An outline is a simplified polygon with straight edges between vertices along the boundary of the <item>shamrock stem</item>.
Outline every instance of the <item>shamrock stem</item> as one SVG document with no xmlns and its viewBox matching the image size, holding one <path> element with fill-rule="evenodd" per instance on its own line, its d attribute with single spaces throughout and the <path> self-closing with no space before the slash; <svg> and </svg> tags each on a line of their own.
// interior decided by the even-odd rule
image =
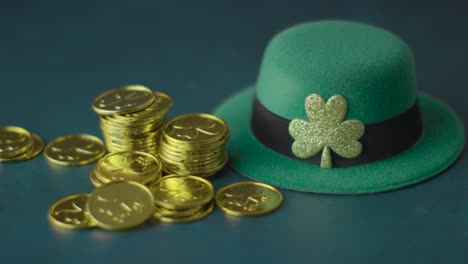
<svg viewBox="0 0 468 264">
<path fill-rule="evenodd" d="M 322 152 L 321 161 L 321 168 L 332 168 L 332 165 L 331 154 L 330 150 L 328 146 L 325 146 Z"/>
</svg>

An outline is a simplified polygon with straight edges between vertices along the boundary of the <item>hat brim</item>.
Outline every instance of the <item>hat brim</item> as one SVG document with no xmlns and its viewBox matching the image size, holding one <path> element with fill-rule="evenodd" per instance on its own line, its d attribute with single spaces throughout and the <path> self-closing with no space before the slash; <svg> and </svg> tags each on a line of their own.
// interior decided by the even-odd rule
<svg viewBox="0 0 468 264">
<path fill-rule="evenodd" d="M 215 114 L 226 121 L 231 132 L 231 137 L 228 141 L 227 146 L 230 167 L 242 174 L 253 179 L 284 188 L 308 192 L 339 194 L 363 194 L 387 191 L 414 184 L 436 175 L 445 169 L 457 159 L 463 149 L 465 139 L 463 124 L 451 108 L 442 102 L 428 95 L 420 94 L 418 98 L 423 125 L 423 134 L 417 143 L 409 149 L 390 158 L 384 160 L 362 165 L 343 168 L 322 169 L 319 165 L 310 164 L 294 160 L 275 152 L 261 144 L 252 133 L 250 127 L 250 120 L 255 89 L 251 87 L 234 96 L 223 103 L 215 110 Z"/>
</svg>

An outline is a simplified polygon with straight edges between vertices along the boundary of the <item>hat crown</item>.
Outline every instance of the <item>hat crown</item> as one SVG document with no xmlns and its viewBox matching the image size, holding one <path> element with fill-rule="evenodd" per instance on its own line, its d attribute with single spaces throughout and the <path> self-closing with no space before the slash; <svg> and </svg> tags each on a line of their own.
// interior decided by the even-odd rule
<svg viewBox="0 0 468 264">
<path fill-rule="evenodd" d="M 297 25 L 281 32 L 272 39 L 266 49 L 257 82 L 257 97 L 262 104 L 272 112 L 286 119 L 305 118 L 304 101 L 307 96 L 314 93 L 319 94 L 326 99 L 337 94 L 344 96 L 348 103 L 347 119 L 357 119 L 366 124 L 380 122 L 393 117 L 405 111 L 414 104 L 416 97 L 416 82 L 413 56 L 407 45 L 395 35 L 387 31 L 372 26 L 359 23 L 338 21 L 323 21 Z"/>
</svg>

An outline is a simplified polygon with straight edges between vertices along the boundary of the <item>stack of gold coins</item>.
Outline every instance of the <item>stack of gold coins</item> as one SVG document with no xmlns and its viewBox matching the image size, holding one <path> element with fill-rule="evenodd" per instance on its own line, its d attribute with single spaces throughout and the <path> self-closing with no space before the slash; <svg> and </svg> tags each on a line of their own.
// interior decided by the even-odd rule
<svg viewBox="0 0 468 264">
<path fill-rule="evenodd" d="M 169 174 L 177 174 L 182 175 L 187 174 L 205 177 L 211 176 L 224 167 L 228 160 L 228 156 L 225 148 L 225 144 L 230 134 L 227 126 L 224 121 L 215 116 L 207 114 L 185 114 L 187 115 L 178 116 L 167 122 L 162 131 L 161 144 L 159 151 L 160 157 L 163 162 L 164 171 Z"/>
<path fill-rule="evenodd" d="M 109 152 L 117 152 L 133 150 L 142 151 L 156 155 L 159 144 L 159 140 L 160 132 L 164 123 L 166 113 L 169 111 L 173 104 L 172 98 L 166 94 L 152 91 L 146 87 L 138 85 L 132 85 L 108 91 L 98 96 L 93 103 L 93 108 L 100 116 L 100 126 L 103 132 L 106 146 Z"/>
<path fill-rule="evenodd" d="M 162 164 L 159 159 L 145 152 L 133 151 L 128 151 L 124 152 L 111 153 L 99 160 L 91 174 L 91 181 L 94 186 L 98 187 L 104 184 L 115 181 L 135 181 L 148 187 L 153 185 L 161 178 L 162 172 Z"/>
<path fill-rule="evenodd" d="M 167 222 L 171 223 L 195 221 L 204 218 L 212 212 L 214 205 L 213 201 L 214 197 L 214 187 L 210 182 L 200 177 L 185 175 L 170 175 L 162 178 L 151 188 L 154 196 L 156 206 L 154 216 L 155 220 L 161 222 Z"/>
<path fill-rule="evenodd" d="M 37 156 L 42 151 L 44 147 L 44 143 L 42 139 L 36 134 L 28 131 L 20 127 L 12 126 L 8 126 L 4 127 L 0 127 L 0 162 L 18 161 L 31 159 Z"/>
</svg>

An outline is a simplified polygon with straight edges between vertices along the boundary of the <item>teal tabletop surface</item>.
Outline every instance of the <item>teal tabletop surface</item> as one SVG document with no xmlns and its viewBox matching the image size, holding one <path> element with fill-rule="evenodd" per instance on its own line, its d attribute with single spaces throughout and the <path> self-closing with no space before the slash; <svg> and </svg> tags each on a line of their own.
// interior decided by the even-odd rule
<svg viewBox="0 0 468 264">
<path fill-rule="evenodd" d="M 191 112 L 211 112 L 225 98 L 255 82 L 264 49 L 269 40 L 276 32 L 299 22 L 331 18 L 357 20 L 386 28 L 401 36 L 415 53 L 419 89 L 440 98 L 452 106 L 466 124 L 468 117 L 468 62 L 467 2 L 395 1 L 210 1 L 28 1 L 2 0 L 0 6 L 0 126 L 18 125 L 38 134 L 48 141 L 65 134 L 86 133 L 101 136 L 97 115 L 91 108 L 92 100 L 102 91 L 128 84 L 138 83 L 169 94 L 175 101 L 169 117 Z M 48 222 L 47 211 L 50 205 L 62 196 L 94 190 L 88 178 L 94 165 L 69 168 L 50 165 L 42 155 L 32 160 L 15 163 L 0 163 L 0 263 L 314 263 L 468 263 L 468 157 L 463 153 L 456 163 L 439 176 L 415 186 L 375 195 L 347 196 L 313 194 L 282 190 L 285 200 L 281 209 L 265 217 L 242 218 L 228 217 L 218 210 L 202 221 L 184 224 L 156 224 L 128 232 L 112 232 L 96 229 L 72 231 L 54 229 Z M 211 179 L 216 188 L 235 182 L 248 179 L 226 168 Z"/>
</svg>

